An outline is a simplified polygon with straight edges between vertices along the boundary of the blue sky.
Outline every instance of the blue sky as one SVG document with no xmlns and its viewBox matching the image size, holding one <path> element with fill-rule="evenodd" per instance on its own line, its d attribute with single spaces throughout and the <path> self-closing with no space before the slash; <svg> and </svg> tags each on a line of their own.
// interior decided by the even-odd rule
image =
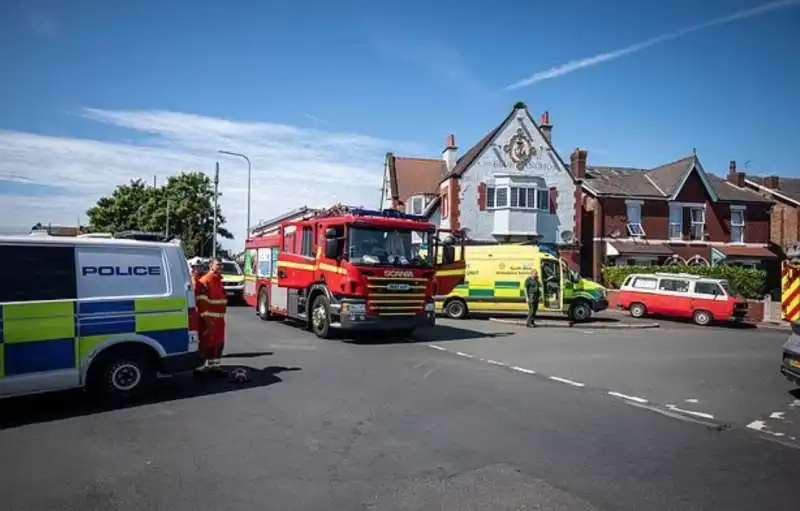
<svg viewBox="0 0 800 511">
<path fill-rule="evenodd" d="M 503 119 L 516 101 L 525 101 L 534 115 L 550 110 L 554 143 L 566 159 L 575 146 L 587 147 L 590 163 L 649 167 L 677 159 L 697 149 L 706 169 L 723 175 L 731 158 L 758 174 L 800 175 L 793 151 L 800 132 L 800 44 L 800 2 L 787 2 L 783 7 L 719 24 L 697 25 L 770 3 L 758 0 L 678 0 L 666 3 L 646 0 L 533 2 L 512 1 L 402 2 L 266 0 L 192 1 L 10 0 L 0 3 L 0 202 L 4 223 L 47 221 L 74 224 L 95 199 L 131 177 L 165 176 L 191 167 L 212 170 L 216 149 L 249 150 L 255 169 L 254 218 L 267 217 L 304 202 L 330 202 L 329 198 L 378 202 L 383 155 L 388 149 L 404 155 L 437 156 L 450 132 L 465 150 Z M 243 233 L 244 164 L 222 159 L 224 204 L 236 234 Z M 549 71 L 550 78 L 509 90 L 509 85 Z M 559 66 L 604 54 L 566 73 Z M 653 40 L 694 26 L 679 36 Z M 343 180 L 353 183 L 348 189 L 335 185 Z"/>
</svg>

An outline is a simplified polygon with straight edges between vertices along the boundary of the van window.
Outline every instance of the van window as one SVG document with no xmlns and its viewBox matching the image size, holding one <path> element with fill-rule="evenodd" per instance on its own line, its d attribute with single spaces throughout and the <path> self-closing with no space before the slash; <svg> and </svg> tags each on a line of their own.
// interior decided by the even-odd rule
<svg viewBox="0 0 800 511">
<path fill-rule="evenodd" d="M 679 279 L 662 278 L 659 284 L 659 289 L 663 291 L 675 292 L 679 292 L 683 293 L 688 292 L 689 288 L 689 280 Z"/>
<path fill-rule="evenodd" d="M 314 257 L 314 243 L 313 228 L 308 226 L 304 226 L 302 230 L 301 251 L 301 255 L 308 257 Z"/>
<path fill-rule="evenodd" d="M 39 245 L 0 245 L 0 259 L 8 271 L 0 288 L 0 302 L 17 302 L 76 299 L 77 294 L 75 272 L 75 247 L 66 247 Z"/>
<path fill-rule="evenodd" d="M 656 290 L 658 282 L 657 278 L 651 277 L 635 277 L 631 284 L 632 287 L 637 289 Z"/>
<path fill-rule="evenodd" d="M 721 287 L 717 283 L 713 282 L 696 282 L 694 292 L 698 294 L 709 295 L 713 296 L 715 295 L 724 296 L 725 293 L 723 292 Z"/>
<path fill-rule="evenodd" d="M 168 273 L 160 247 L 128 247 L 112 246 L 110 247 L 78 247 L 78 298 L 114 297 L 163 296 L 171 291 L 168 285 Z"/>
</svg>

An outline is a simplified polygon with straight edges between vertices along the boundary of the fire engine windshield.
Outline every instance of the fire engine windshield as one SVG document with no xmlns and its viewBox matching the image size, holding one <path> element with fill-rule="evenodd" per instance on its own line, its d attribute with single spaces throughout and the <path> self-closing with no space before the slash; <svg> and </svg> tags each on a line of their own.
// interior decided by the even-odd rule
<svg viewBox="0 0 800 511">
<path fill-rule="evenodd" d="M 407 266 L 432 267 L 431 233 L 422 231 L 400 230 L 386 230 L 362 228 L 350 228 L 349 234 L 348 253 L 349 260 L 354 264 L 375 265 Z"/>
</svg>

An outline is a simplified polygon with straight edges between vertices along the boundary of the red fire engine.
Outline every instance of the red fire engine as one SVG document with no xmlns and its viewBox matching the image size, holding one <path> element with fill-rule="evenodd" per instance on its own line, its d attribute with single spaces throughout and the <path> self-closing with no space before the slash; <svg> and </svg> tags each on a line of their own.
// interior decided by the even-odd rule
<svg viewBox="0 0 800 511">
<path fill-rule="evenodd" d="M 333 330 L 391 330 L 407 336 L 414 328 L 435 325 L 434 295 L 447 295 L 455 286 L 464 282 L 465 268 L 462 242 L 461 257 L 456 257 L 456 244 L 460 236 L 438 229 L 423 217 L 391 210 L 375 211 L 338 205 L 326 210 L 312 211 L 302 217 L 279 222 L 274 232 L 252 237 L 245 244 L 245 301 L 255 308 L 260 319 L 290 318 L 302 321 L 319 337 L 328 338 Z"/>
</svg>

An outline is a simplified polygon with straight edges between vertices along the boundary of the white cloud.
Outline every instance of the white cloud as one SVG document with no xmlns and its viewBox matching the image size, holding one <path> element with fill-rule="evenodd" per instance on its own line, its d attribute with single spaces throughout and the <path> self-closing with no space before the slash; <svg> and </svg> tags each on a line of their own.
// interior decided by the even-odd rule
<svg viewBox="0 0 800 511">
<path fill-rule="evenodd" d="M 617 50 L 601 53 L 585 58 L 571 61 L 566 63 L 534 74 L 507 86 L 505 90 L 514 90 L 525 87 L 547 80 L 559 77 L 583 69 L 621 58 L 628 55 L 642 51 L 650 47 L 705 29 L 749 18 L 800 4 L 800 0 L 779 0 L 741 11 L 699 24 L 683 28 L 667 34 L 662 34 Z"/>
<path fill-rule="evenodd" d="M 28 226 L 38 222 L 73 226 L 78 218 L 86 223 L 85 211 L 101 197 L 110 193 L 118 185 L 138 177 L 150 182 L 155 174 L 162 183 L 168 176 L 192 169 L 213 175 L 215 161 L 220 161 L 221 204 L 228 221 L 227 226 L 237 238 L 232 247 L 240 247 L 245 234 L 247 171 L 245 160 L 217 154 L 220 149 L 248 154 L 253 164 L 252 195 L 252 222 L 272 217 L 301 205 L 324 206 L 338 201 L 370 207 L 378 207 L 384 155 L 387 150 L 409 150 L 408 145 L 350 133 L 332 133 L 286 125 L 256 122 L 236 122 L 218 118 L 164 111 L 118 111 L 85 109 L 85 117 L 103 123 L 129 129 L 145 137 L 143 142 L 128 143 L 44 136 L 25 132 L 0 131 L 0 180 L 16 182 L 13 190 L 17 195 L 0 194 L 0 226 Z M 24 185 L 55 185 L 63 190 L 63 195 L 53 196 L 22 192 Z"/>
</svg>

